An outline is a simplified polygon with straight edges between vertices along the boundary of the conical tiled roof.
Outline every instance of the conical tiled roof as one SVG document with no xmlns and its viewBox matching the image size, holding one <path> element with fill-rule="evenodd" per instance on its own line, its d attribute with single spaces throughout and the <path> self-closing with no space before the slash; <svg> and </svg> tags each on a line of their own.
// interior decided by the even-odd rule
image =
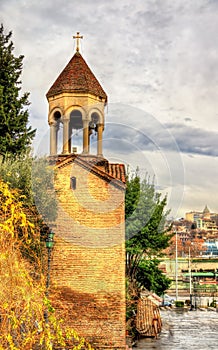
<svg viewBox="0 0 218 350">
<path fill-rule="evenodd" d="M 90 93 L 96 96 L 103 98 L 107 101 L 107 96 L 105 92 L 96 78 L 79 52 L 76 52 L 72 58 L 51 87 L 46 95 L 47 98 L 51 97 L 64 92 L 68 92 L 72 93 L 73 92 Z"/>
</svg>

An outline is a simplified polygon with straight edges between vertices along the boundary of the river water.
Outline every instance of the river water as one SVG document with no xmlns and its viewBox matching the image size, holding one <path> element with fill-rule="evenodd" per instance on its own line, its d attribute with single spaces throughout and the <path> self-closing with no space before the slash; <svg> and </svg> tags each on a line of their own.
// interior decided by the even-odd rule
<svg viewBox="0 0 218 350">
<path fill-rule="evenodd" d="M 218 349 L 218 312 L 205 309 L 204 311 L 199 310 L 195 311 L 175 310 L 162 310 L 161 315 L 163 326 L 162 331 L 158 339 L 146 338 L 140 340 L 137 344 L 137 349 L 146 349 L 153 350 L 151 349 L 166 350 L 209 350 Z"/>
</svg>

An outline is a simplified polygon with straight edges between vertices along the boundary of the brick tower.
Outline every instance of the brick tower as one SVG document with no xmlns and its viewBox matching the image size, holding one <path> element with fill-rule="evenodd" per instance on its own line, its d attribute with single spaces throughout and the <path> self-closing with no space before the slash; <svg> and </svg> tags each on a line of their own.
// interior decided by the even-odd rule
<svg viewBox="0 0 218 350">
<path fill-rule="evenodd" d="M 107 95 L 84 60 L 79 50 L 79 33 L 76 34 L 77 46 L 75 54 L 53 84 L 46 95 L 48 100 L 49 108 L 48 120 L 50 127 L 50 157 L 55 160 L 55 187 L 57 191 L 58 205 L 58 216 L 56 221 L 55 244 L 53 252 L 51 273 L 52 289 L 56 294 L 56 308 L 67 321 L 79 334 L 83 336 L 97 349 L 125 349 L 125 246 L 124 219 L 125 169 L 123 164 L 110 164 L 103 154 L 104 109 L 107 103 Z M 82 148 L 79 154 L 77 147 L 77 141 L 82 141 Z M 92 142 L 91 134 L 95 137 L 96 141 Z"/>
</svg>

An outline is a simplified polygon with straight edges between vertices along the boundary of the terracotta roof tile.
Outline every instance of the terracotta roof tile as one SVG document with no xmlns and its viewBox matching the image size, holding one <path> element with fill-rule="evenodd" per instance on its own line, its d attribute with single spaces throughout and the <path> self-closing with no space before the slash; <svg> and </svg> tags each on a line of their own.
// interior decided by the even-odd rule
<svg viewBox="0 0 218 350">
<path fill-rule="evenodd" d="M 105 92 L 96 78 L 79 52 L 76 52 L 72 58 L 51 87 L 46 95 L 47 98 L 64 92 L 73 92 L 90 93 L 101 98 L 104 98 L 107 102 L 107 96 Z"/>
<path fill-rule="evenodd" d="M 125 168 L 124 164 L 113 164 L 106 162 L 109 164 L 108 165 L 105 170 L 102 169 L 90 159 L 88 160 L 82 156 L 80 155 L 71 155 L 73 154 L 63 157 L 62 156 L 54 157 L 55 158 L 50 157 L 50 161 L 56 163 L 56 167 L 59 168 L 59 167 L 63 167 L 72 162 L 75 162 L 99 175 L 103 178 L 110 180 L 114 179 L 117 181 L 113 183 L 125 188 L 126 178 L 125 172 Z"/>
<path fill-rule="evenodd" d="M 124 164 L 115 164 L 109 163 L 108 166 L 109 166 L 108 171 L 109 175 L 110 175 L 115 178 L 123 182 L 124 183 L 126 182 L 125 169 L 125 168 Z"/>
</svg>

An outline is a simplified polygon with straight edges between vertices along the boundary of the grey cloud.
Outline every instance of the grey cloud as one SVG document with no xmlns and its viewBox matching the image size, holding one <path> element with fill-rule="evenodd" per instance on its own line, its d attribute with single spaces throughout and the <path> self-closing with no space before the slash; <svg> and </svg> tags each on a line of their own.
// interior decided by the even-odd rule
<svg viewBox="0 0 218 350">
<path fill-rule="evenodd" d="M 115 151 L 118 149 L 124 153 L 140 151 L 150 151 L 155 152 L 162 151 L 179 152 L 189 154 L 196 154 L 210 156 L 214 157 L 218 156 L 218 132 L 201 129 L 183 123 L 160 123 L 158 119 L 139 109 L 119 104 L 110 105 L 110 112 L 106 120 L 110 120 L 106 125 L 104 136 L 106 148 L 109 147 Z M 187 117 L 185 120 L 189 121 L 192 119 Z M 110 142 L 105 141 L 110 139 Z"/>
<path fill-rule="evenodd" d="M 198 128 L 189 127 L 185 125 L 181 124 L 171 124 L 167 123 L 166 126 L 174 136 L 181 152 L 194 154 L 198 154 L 218 157 L 218 132 L 214 131 L 210 131 Z"/>
</svg>

